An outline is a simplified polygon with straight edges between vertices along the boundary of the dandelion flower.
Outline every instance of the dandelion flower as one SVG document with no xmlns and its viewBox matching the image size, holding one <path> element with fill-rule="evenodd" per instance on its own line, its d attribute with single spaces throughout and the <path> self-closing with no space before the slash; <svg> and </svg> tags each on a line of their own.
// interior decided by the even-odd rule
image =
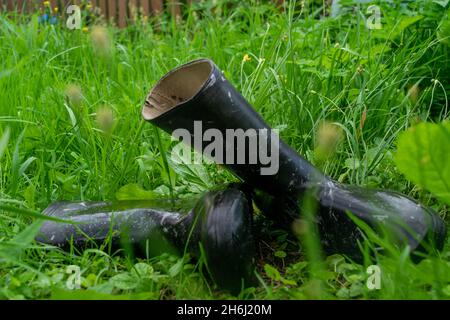
<svg viewBox="0 0 450 320">
<path fill-rule="evenodd" d="M 87 27 L 83 27 L 82 30 L 82 32 L 87 33 L 89 32 L 89 28 Z"/>
<path fill-rule="evenodd" d="M 243 58 L 243 62 L 247 62 L 252 60 L 251 59 L 248 54 L 245 54 Z"/>
<path fill-rule="evenodd" d="M 44 1 L 43 4 L 45 6 L 50 6 L 50 1 Z"/>
</svg>

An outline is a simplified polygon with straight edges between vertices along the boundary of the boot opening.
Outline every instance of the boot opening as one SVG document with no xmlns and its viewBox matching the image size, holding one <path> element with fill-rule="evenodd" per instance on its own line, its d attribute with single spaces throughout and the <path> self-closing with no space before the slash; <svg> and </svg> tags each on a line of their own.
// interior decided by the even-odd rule
<svg viewBox="0 0 450 320">
<path fill-rule="evenodd" d="M 212 62 L 206 59 L 202 59 L 188 63 L 172 70 L 163 77 L 158 82 L 153 88 L 147 98 L 145 104 L 143 111 L 143 115 L 144 119 L 149 120 L 154 119 L 182 103 L 189 100 L 197 94 L 206 82 L 213 70 L 213 66 Z"/>
</svg>

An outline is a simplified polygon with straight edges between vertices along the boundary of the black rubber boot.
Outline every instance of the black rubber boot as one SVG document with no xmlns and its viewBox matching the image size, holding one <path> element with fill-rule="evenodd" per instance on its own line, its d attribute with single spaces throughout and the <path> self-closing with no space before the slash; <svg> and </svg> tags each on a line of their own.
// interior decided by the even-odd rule
<svg viewBox="0 0 450 320">
<path fill-rule="evenodd" d="M 342 185 L 324 175 L 271 132 L 270 128 L 239 92 L 227 81 L 222 73 L 212 61 L 207 59 L 200 59 L 180 66 L 167 73 L 153 88 L 147 98 L 142 113 L 144 118 L 169 133 L 189 144 L 218 163 L 224 164 L 240 178 L 255 188 L 267 192 L 263 198 L 268 216 L 280 225 L 290 228 L 292 222 L 299 217 L 299 202 L 305 194 L 313 197 L 317 203 L 317 220 L 323 245 L 327 252 L 343 253 L 355 257 L 361 256 L 357 243 L 362 237 L 360 230 L 347 214 L 348 211 L 379 232 L 386 229 L 390 232 L 393 241 L 402 246 L 408 244 L 413 251 L 423 249 L 427 243 L 437 248 L 442 248 L 445 235 L 445 224 L 434 211 L 399 193 L 379 190 L 371 190 L 359 187 Z M 238 144 L 232 139 L 226 139 L 221 147 L 211 148 L 211 144 L 217 135 L 227 136 L 229 129 L 248 133 L 247 138 L 250 143 Z M 278 169 L 275 173 L 268 158 L 259 157 L 259 150 L 269 150 L 278 153 Z"/>
<path fill-rule="evenodd" d="M 176 212 L 171 201 L 128 201 L 106 202 L 57 202 L 49 206 L 43 213 L 51 216 L 69 220 L 68 224 L 50 221 L 44 222 L 36 239 L 37 241 L 67 249 L 72 245 L 81 249 L 94 245 L 102 245 L 109 238 L 114 249 L 128 249 L 141 256 L 153 256 L 168 252 L 181 254 L 185 251 L 190 252 L 195 257 L 200 257 L 202 251 L 205 255 L 208 271 L 217 285 L 234 293 L 238 293 L 242 287 L 250 285 L 254 282 L 254 265 L 255 247 L 252 230 L 252 212 L 251 201 L 246 193 L 234 186 L 229 188 L 221 188 L 204 194 L 190 211 L 176 206 Z"/>
</svg>

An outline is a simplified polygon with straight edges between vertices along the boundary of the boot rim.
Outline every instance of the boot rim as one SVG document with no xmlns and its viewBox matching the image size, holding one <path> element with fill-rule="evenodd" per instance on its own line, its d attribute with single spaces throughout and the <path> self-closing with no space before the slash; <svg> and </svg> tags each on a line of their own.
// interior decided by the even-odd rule
<svg viewBox="0 0 450 320">
<path fill-rule="evenodd" d="M 172 110 L 193 100 L 202 90 L 208 82 L 216 68 L 214 63 L 211 59 L 205 58 L 200 58 L 188 62 L 172 69 L 159 79 L 157 83 L 151 89 L 146 98 L 142 112 L 143 119 L 149 121 L 155 120 L 163 116 Z M 190 90 L 192 92 L 185 98 L 180 98 L 172 95 L 171 97 L 163 96 L 164 99 L 169 102 L 169 106 L 164 108 L 161 110 L 156 110 L 155 104 L 150 101 L 155 99 L 155 93 L 171 78 L 175 75 L 179 74 L 181 70 L 200 64 L 208 64 L 210 69 L 205 77 L 202 77 L 200 84 L 196 85 L 194 89 Z"/>
</svg>

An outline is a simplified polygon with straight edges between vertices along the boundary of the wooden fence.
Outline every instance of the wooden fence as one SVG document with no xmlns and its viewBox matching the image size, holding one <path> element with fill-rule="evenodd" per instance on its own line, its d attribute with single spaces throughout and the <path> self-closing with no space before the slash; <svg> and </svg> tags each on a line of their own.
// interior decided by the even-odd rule
<svg viewBox="0 0 450 320">
<path fill-rule="evenodd" d="M 120 27 L 124 27 L 136 17 L 136 12 L 138 12 L 143 16 L 159 15 L 167 9 L 173 16 L 180 17 L 182 12 L 183 7 L 189 5 L 198 0 L 111 0 L 93 0 L 89 1 L 75 0 L 52 0 L 48 1 L 52 8 L 58 7 L 60 14 L 64 15 L 66 9 L 69 5 L 74 4 L 78 5 L 89 2 L 92 6 L 91 10 L 94 10 L 110 22 L 115 22 Z M 0 0 L 0 12 L 5 10 L 9 12 L 16 11 L 20 13 L 33 13 L 40 9 L 44 8 L 44 0 Z M 275 0 L 275 3 L 282 4 L 285 0 Z"/>
<path fill-rule="evenodd" d="M 98 12 L 107 20 L 116 22 L 119 27 L 125 27 L 129 21 L 132 21 L 138 12 L 143 16 L 147 16 L 158 15 L 164 12 L 164 10 L 169 10 L 172 15 L 181 16 L 182 8 L 187 5 L 191 4 L 194 0 L 179 1 L 175 0 L 94 0 L 89 1 L 73 0 L 52 0 L 48 1 L 52 9 L 57 7 L 60 14 L 64 14 L 68 6 L 74 4 L 79 5 L 82 3 L 91 3 L 91 10 Z M 5 10 L 9 12 L 16 11 L 20 13 L 33 13 L 40 9 L 44 9 L 44 0 L 0 0 L 0 12 Z"/>
</svg>

